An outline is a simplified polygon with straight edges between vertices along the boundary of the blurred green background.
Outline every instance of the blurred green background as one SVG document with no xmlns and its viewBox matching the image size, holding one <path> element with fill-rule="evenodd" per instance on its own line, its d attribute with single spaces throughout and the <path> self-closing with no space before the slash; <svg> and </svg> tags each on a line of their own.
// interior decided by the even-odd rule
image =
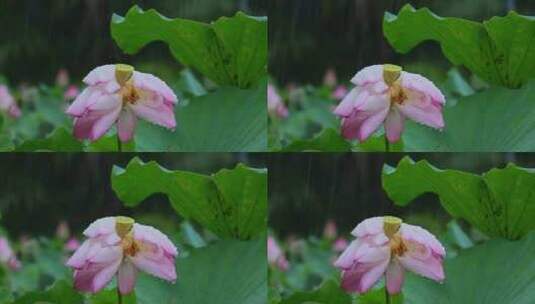
<svg viewBox="0 0 535 304">
<path fill-rule="evenodd" d="M 212 174 L 224 168 L 232 168 L 239 162 L 255 167 L 264 168 L 264 156 L 260 154 L 234 153 L 152 153 L 146 154 L 114 153 L 36 154 L 6 153 L 0 155 L 0 172 L 4 172 L 0 178 L 0 225 L 13 237 L 25 235 L 53 235 L 60 220 L 66 220 L 73 231 L 80 232 L 96 219 L 101 217 L 120 214 L 133 216 L 140 222 L 153 225 L 165 231 L 175 231 L 180 223 L 175 212 L 171 208 L 166 195 L 153 195 L 136 208 L 125 208 L 117 198 L 110 184 L 111 169 L 115 165 L 125 167 L 132 158 L 137 156 L 144 161 L 154 160 L 168 169 L 189 171 L 205 174 Z"/>
<path fill-rule="evenodd" d="M 148 72 L 157 72 L 161 76 L 177 75 L 180 67 L 163 43 L 152 44 L 142 50 L 136 56 L 129 56 L 122 53 L 111 38 L 109 27 L 111 16 L 115 13 L 123 16 L 135 3 L 143 9 L 154 8 L 167 17 L 179 17 L 206 22 L 210 22 L 222 16 L 232 16 L 239 10 L 254 15 L 266 15 L 264 0 L 140 0 L 136 1 L 90 0 L 56 0 L 52 1 L 32 0 L 1 0 L 0 5 L 0 73 L 6 76 L 11 86 L 20 83 L 50 83 L 54 81 L 57 71 L 61 68 L 67 69 L 75 80 L 80 80 L 93 68 L 100 65 L 117 62 L 131 63 Z"/>
<path fill-rule="evenodd" d="M 382 23 L 384 12 L 388 11 L 396 14 L 403 5 L 410 3 L 416 8 L 427 7 L 440 16 L 460 17 L 480 21 L 499 15 L 505 15 L 510 8 L 522 14 L 535 16 L 535 0 L 450 0 L 446 1 L 430 0 L 401 1 L 395 0 L 271 0 L 269 6 L 270 27 L 269 25 L 270 74 L 281 84 L 294 83 L 302 83 L 320 84 L 327 69 L 334 68 L 337 72 L 339 81 L 346 82 L 360 69 L 369 65 L 381 63 L 400 63 L 413 72 L 424 73 L 433 80 L 439 81 L 443 78 L 450 65 L 441 52 L 437 43 L 428 42 L 417 47 L 407 55 L 401 55 L 394 52 L 383 36 Z"/>
<path fill-rule="evenodd" d="M 268 159 L 269 177 L 269 226 L 277 236 L 283 238 L 291 236 L 304 237 L 311 235 L 321 236 L 326 222 L 330 219 L 334 220 L 342 234 L 347 234 L 361 221 L 370 217 L 388 214 L 401 216 L 409 223 L 423 226 L 438 235 L 445 230 L 446 225 L 451 219 L 440 204 L 437 196 L 430 194 L 423 195 L 405 207 L 395 207 L 382 188 L 381 174 L 384 163 L 394 166 L 407 154 L 414 160 L 427 159 L 431 164 L 440 169 L 456 169 L 480 174 L 496 167 L 502 167 L 510 162 L 525 167 L 535 167 L 535 154 L 493 153 L 417 153 L 413 154 L 395 153 L 339 153 L 301 154 L 271 154 Z"/>
</svg>

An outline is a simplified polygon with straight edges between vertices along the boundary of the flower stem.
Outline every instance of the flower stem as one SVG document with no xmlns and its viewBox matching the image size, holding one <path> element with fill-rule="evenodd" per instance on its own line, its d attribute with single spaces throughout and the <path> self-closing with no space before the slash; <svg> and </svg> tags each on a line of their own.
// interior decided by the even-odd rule
<svg viewBox="0 0 535 304">
<path fill-rule="evenodd" d="M 386 135 L 385 133 L 384 137 L 385 141 L 385 152 L 390 152 L 390 144 Z"/>
<path fill-rule="evenodd" d="M 118 152 L 122 152 L 122 143 L 119 137 L 119 135 L 117 135 L 117 142 Z"/>
<path fill-rule="evenodd" d="M 116 303 L 121 304 L 123 303 L 122 299 L 122 295 L 119 289 L 119 286 L 117 286 L 117 294 L 118 302 Z"/>
<path fill-rule="evenodd" d="M 391 298 L 389 293 L 386 287 L 386 283 L 385 285 L 385 303 L 387 304 L 391 304 Z"/>
</svg>

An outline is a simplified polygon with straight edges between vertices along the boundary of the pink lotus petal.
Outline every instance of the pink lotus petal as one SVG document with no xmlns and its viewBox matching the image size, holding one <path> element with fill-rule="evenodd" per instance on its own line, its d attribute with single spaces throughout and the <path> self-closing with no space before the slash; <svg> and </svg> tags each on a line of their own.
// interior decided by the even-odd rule
<svg viewBox="0 0 535 304">
<path fill-rule="evenodd" d="M 75 99 L 72 104 L 68 107 L 66 113 L 72 116 L 79 117 L 86 113 L 88 107 L 94 103 L 98 102 L 100 98 L 104 96 L 104 93 L 101 88 L 97 87 L 88 87 L 81 92 Z"/>
<path fill-rule="evenodd" d="M 118 120 L 117 125 L 118 135 L 122 143 L 123 142 L 128 142 L 133 138 L 137 119 L 130 108 L 126 107 L 121 113 Z"/>
<path fill-rule="evenodd" d="M 135 115 L 143 119 L 160 126 L 170 129 L 174 129 L 176 126 L 176 121 L 173 106 L 165 101 L 160 95 L 149 93 L 146 98 L 138 100 L 136 103 L 128 105 Z"/>
<path fill-rule="evenodd" d="M 406 88 L 412 91 L 416 91 L 424 95 L 430 96 L 432 100 L 440 104 L 445 105 L 445 98 L 441 91 L 428 79 L 420 75 L 406 72 L 402 72 L 401 79 L 402 87 Z"/>
<path fill-rule="evenodd" d="M 333 112 L 336 115 L 343 117 L 347 117 L 351 115 L 358 106 L 366 100 L 369 95 L 366 90 L 359 90 L 358 88 L 354 88 L 342 99 L 341 103 L 337 106 Z"/>
<path fill-rule="evenodd" d="M 118 285 L 120 293 L 124 295 L 129 294 L 133 291 L 135 286 L 137 275 L 137 271 L 133 264 L 127 261 L 121 264 L 118 271 L 117 278 Z"/>
<path fill-rule="evenodd" d="M 80 92 L 77 86 L 72 85 L 67 88 L 67 89 L 64 93 L 64 99 L 67 100 L 72 100 L 76 98 L 80 93 Z"/>
<path fill-rule="evenodd" d="M 134 86 L 141 89 L 152 92 L 157 95 L 163 96 L 165 100 L 173 104 L 178 104 L 178 98 L 169 86 L 164 82 L 160 79 L 153 75 L 139 72 L 135 71 L 133 77 Z"/>
<path fill-rule="evenodd" d="M 8 115 L 12 117 L 13 118 L 18 118 L 20 117 L 22 113 L 18 106 L 15 104 L 8 109 Z"/>
<path fill-rule="evenodd" d="M 404 128 L 404 118 L 401 114 L 397 108 L 393 107 L 390 111 L 386 118 L 384 125 L 387 139 L 390 143 L 394 143 L 400 140 L 402 132 Z"/>
<path fill-rule="evenodd" d="M 286 258 L 283 252 L 279 246 L 276 241 L 272 236 L 268 236 L 267 243 L 267 255 L 268 263 L 273 266 L 274 266 L 283 271 L 287 271 L 289 267 L 289 263 Z"/>
<path fill-rule="evenodd" d="M 101 98 L 101 100 L 106 99 L 106 102 L 91 105 L 96 110 L 90 109 L 82 116 L 75 119 L 74 130 L 74 135 L 79 139 L 87 139 L 94 141 L 103 136 L 113 125 L 117 120 L 121 111 L 121 103 L 113 96 L 106 96 L 109 98 Z M 110 107 L 114 104 L 114 108 Z"/>
<path fill-rule="evenodd" d="M 363 238 L 374 235 L 380 234 L 384 234 L 383 228 L 384 222 L 384 217 L 372 217 L 374 218 L 369 218 L 359 223 L 351 233 L 354 237 L 355 236 L 359 238 Z"/>
<path fill-rule="evenodd" d="M 95 256 L 100 258 L 95 262 L 91 261 L 86 264 L 81 268 L 77 269 L 74 273 L 74 285 L 77 290 L 93 293 L 97 292 L 104 288 L 112 279 L 118 270 L 122 260 L 121 261 L 122 256 L 119 250 L 110 248 L 103 248 L 103 254 Z"/>
<path fill-rule="evenodd" d="M 392 261 L 387 268 L 386 273 L 386 287 L 389 294 L 397 294 L 401 292 L 401 289 L 404 282 L 404 270 L 398 261 Z"/>
<path fill-rule="evenodd" d="M 115 226 L 116 218 L 114 217 L 105 217 L 100 219 L 99 219 L 90 224 L 87 229 L 83 232 L 84 235 L 90 238 L 96 238 L 98 237 L 115 233 Z"/>
<path fill-rule="evenodd" d="M 390 255 L 388 250 L 378 248 L 367 256 L 362 257 L 373 257 L 373 259 L 364 262 L 356 261 L 354 265 L 348 270 L 343 271 L 341 287 L 347 291 L 353 291 L 361 293 L 367 292 L 373 285 L 379 281 L 385 272 L 389 263 Z"/>
<path fill-rule="evenodd" d="M 135 223 L 134 226 L 134 238 L 139 241 L 144 242 L 148 242 L 160 247 L 169 255 L 174 256 L 174 257 L 178 255 L 178 251 L 176 247 L 167 236 L 158 230 L 150 226 Z"/>
<path fill-rule="evenodd" d="M 351 80 L 352 83 L 356 85 L 361 87 L 365 86 L 379 82 L 383 82 L 383 65 L 373 65 L 364 68 L 357 73 Z"/>
<path fill-rule="evenodd" d="M 285 118 L 289 115 L 288 110 L 283 102 L 281 96 L 277 93 L 276 89 L 272 84 L 268 84 L 267 91 L 267 102 L 268 112 L 275 116 L 279 118 Z"/>
<path fill-rule="evenodd" d="M 379 128 L 384 121 L 389 111 L 389 103 L 385 96 L 379 95 L 375 95 L 367 98 L 367 99 L 358 109 L 354 110 L 353 114 L 342 121 L 342 135 L 348 139 L 359 139 L 359 141 L 364 141 Z"/>
<path fill-rule="evenodd" d="M 433 255 L 431 255 L 426 259 L 423 260 L 409 253 L 399 258 L 401 265 L 405 268 L 413 272 L 433 280 L 440 282 L 442 282 L 445 278 L 444 272 L 442 264 L 443 261 L 441 257 Z"/>
<path fill-rule="evenodd" d="M 357 256 L 359 255 L 359 251 L 364 251 L 361 248 L 364 246 L 368 246 L 364 243 L 357 240 L 353 240 L 350 244 L 346 249 L 338 258 L 334 263 L 334 266 L 338 268 L 347 269 L 351 268 L 353 265 Z"/>
<path fill-rule="evenodd" d="M 0 237 L 0 262 L 7 265 L 11 270 L 18 270 L 21 266 L 21 265 L 15 254 L 9 244 L 8 240 L 4 237 Z"/>
<path fill-rule="evenodd" d="M 412 99 L 407 100 L 402 104 L 397 106 L 400 112 L 405 116 L 419 123 L 438 129 L 444 128 L 445 124 L 443 119 L 442 110 L 442 105 L 431 102 L 429 98 L 425 96 L 418 94 L 411 95 Z"/>
<path fill-rule="evenodd" d="M 112 64 L 100 66 L 92 70 L 82 81 L 88 85 L 93 86 L 100 84 L 105 84 L 109 82 L 116 82 L 115 75 L 115 69 L 116 65 Z"/>
<path fill-rule="evenodd" d="M 21 116 L 21 112 L 15 100 L 11 94 L 10 93 L 8 87 L 4 85 L 0 85 L 0 110 L 6 112 L 10 116 L 13 118 L 17 118 Z"/>
<path fill-rule="evenodd" d="M 72 238 L 68 240 L 64 247 L 66 251 L 72 252 L 76 251 L 81 246 L 78 240 L 74 238 Z"/>
<path fill-rule="evenodd" d="M 157 246 L 149 245 L 150 250 L 144 250 L 138 253 L 133 257 L 130 258 L 131 262 L 139 269 L 145 272 L 154 276 L 168 281 L 173 282 L 177 279 L 177 275 L 175 267 L 174 258 L 164 253 L 163 249 Z"/>
<path fill-rule="evenodd" d="M 445 249 L 435 236 L 426 230 L 418 226 L 406 224 L 402 224 L 400 228 L 400 232 L 403 239 L 426 245 L 437 255 L 445 257 L 446 253 Z"/>
<path fill-rule="evenodd" d="M 334 242 L 333 246 L 333 250 L 336 252 L 342 252 L 346 249 L 348 248 L 349 244 L 347 240 L 343 238 L 339 238 Z"/>
<path fill-rule="evenodd" d="M 342 85 L 341 85 L 337 87 L 332 94 L 332 97 L 337 100 L 341 100 L 347 95 L 348 91 L 346 87 Z"/>
</svg>

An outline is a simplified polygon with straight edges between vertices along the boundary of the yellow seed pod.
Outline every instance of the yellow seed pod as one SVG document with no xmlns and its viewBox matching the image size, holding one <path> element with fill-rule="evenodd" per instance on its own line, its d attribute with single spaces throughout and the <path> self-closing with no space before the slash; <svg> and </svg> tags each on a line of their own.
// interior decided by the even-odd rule
<svg viewBox="0 0 535 304">
<path fill-rule="evenodd" d="M 115 69 L 115 74 L 116 80 L 122 87 L 132 76 L 134 71 L 134 67 L 126 64 L 116 64 Z"/>
<path fill-rule="evenodd" d="M 135 220 L 129 217 L 121 216 L 117 216 L 115 226 L 116 232 L 119 237 L 124 238 L 132 229 L 135 222 Z"/>
<path fill-rule="evenodd" d="M 390 86 L 391 86 L 398 80 L 401 75 L 402 69 L 402 67 L 396 65 L 390 64 L 384 64 L 383 69 L 383 78 L 386 84 Z"/>
<path fill-rule="evenodd" d="M 392 216 L 384 216 L 383 221 L 383 229 L 385 234 L 389 239 L 393 237 L 399 230 L 403 221 L 400 218 Z"/>
</svg>

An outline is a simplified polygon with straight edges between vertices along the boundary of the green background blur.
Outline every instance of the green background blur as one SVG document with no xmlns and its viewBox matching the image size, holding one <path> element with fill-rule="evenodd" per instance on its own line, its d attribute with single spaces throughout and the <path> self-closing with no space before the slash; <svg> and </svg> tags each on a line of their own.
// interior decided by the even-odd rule
<svg viewBox="0 0 535 304">
<path fill-rule="evenodd" d="M 476 173 L 483 173 L 495 167 L 502 167 L 511 162 L 524 167 L 535 167 L 535 154 L 525 153 L 417 153 L 413 154 L 395 153 L 338 153 L 300 154 L 271 154 L 268 159 L 269 177 L 269 227 L 279 236 L 284 238 L 293 235 L 303 236 L 312 235 L 320 236 L 328 219 L 334 219 L 341 233 L 347 234 L 360 222 L 366 218 L 388 214 L 401 216 L 409 223 L 423 226 L 438 235 L 443 231 L 450 218 L 441 205 L 436 195 L 430 194 L 423 195 L 405 207 L 395 207 L 382 189 L 381 174 L 383 165 L 396 166 L 400 159 L 407 155 L 415 161 L 425 159 L 439 169 L 456 169 Z"/>
<path fill-rule="evenodd" d="M 480 21 L 488 19 L 495 15 L 504 15 L 511 8 L 522 14 L 535 16 L 535 0 L 418 0 L 414 1 L 376 0 L 271 0 L 269 7 L 269 27 L 270 73 L 278 83 L 320 84 L 327 69 L 332 67 L 336 70 L 340 81 L 347 82 L 360 69 L 369 65 L 381 63 L 400 63 L 406 67 L 410 65 L 411 71 L 421 73 L 436 81 L 444 77 L 450 65 L 442 54 L 438 45 L 433 42 L 427 42 L 417 47 L 407 55 L 396 54 L 384 38 L 382 30 L 382 21 L 385 10 L 396 14 L 403 5 L 410 3 L 416 8 L 427 7 L 440 16 L 460 17 Z"/>
<path fill-rule="evenodd" d="M 179 17 L 206 22 L 210 22 L 222 16 L 232 16 L 239 10 L 254 15 L 266 15 L 264 0 L 120 0 L 56 0 L 52 1 L 32 0 L 0 0 L 0 74 L 5 75 L 12 86 L 21 83 L 50 83 L 54 81 L 57 71 L 61 68 L 66 68 L 74 79 L 79 81 L 94 67 L 105 64 L 118 62 L 131 63 L 150 72 L 157 72 L 161 76 L 176 75 L 180 67 L 163 43 L 153 43 L 133 56 L 124 55 L 111 38 L 109 27 L 111 16 L 115 13 L 123 16 L 134 3 L 144 9 L 154 8 L 167 17 Z"/>
<path fill-rule="evenodd" d="M 53 235 L 60 220 L 66 220 L 74 231 L 82 231 L 90 223 L 100 217 L 120 214 L 133 216 L 140 222 L 153 225 L 167 231 L 177 231 L 179 222 L 176 213 L 172 211 L 166 196 L 161 194 L 153 195 L 133 209 L 123 207 L 111 187 L 110 178 L 113 165 L 125 167 L 132 158 L 137 156 L 144 161 L 154 160 L 168 169 L 189 171 L 205 174 L 212 174 L 224 168 L 232 168 L 240 162 L 253 167 L 264 168 L 264 156 L 260 154 L 234 153 L 150 153 L 146 154 L 116 153 L 60 153 L 48 154 L 26 153 L 5 153 L 0 155 L 0 212 L 2 216 L 0 226 L 6 229 L 11 237 L 26 235 Z"/>
</svg>

